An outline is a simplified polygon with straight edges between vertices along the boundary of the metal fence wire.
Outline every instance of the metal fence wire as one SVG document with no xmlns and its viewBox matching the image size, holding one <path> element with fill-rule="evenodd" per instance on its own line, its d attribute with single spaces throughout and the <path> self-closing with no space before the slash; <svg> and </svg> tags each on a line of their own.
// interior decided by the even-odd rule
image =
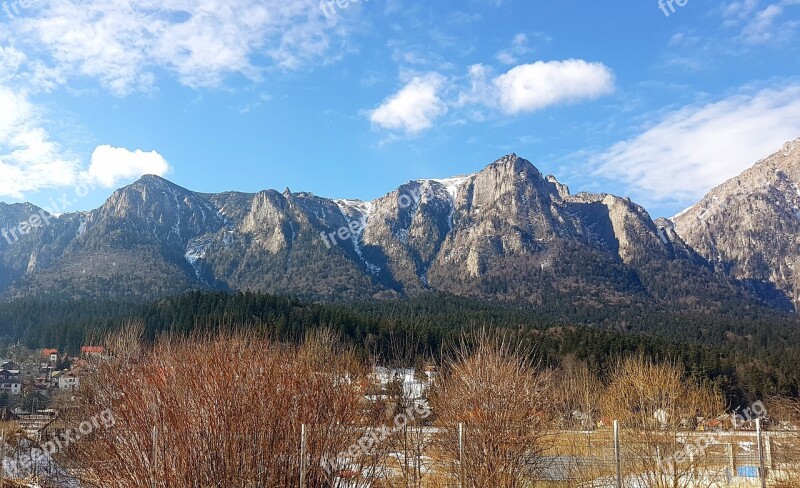
<svg viewBox="0 0 800 488">
<path fill-rule="evenodd" d="M 308 488 L 319 486 L 341 488 L 380 487 L 482 488 L 487 487 L 516 488 L 538 487 L 615 488 L 722 488 L 751 487 L 800 488 L 800 431 L 761 431 L 760 424 L 750 431 L 693 431 L 621 428 L 616 422 L 610 426 L 589 430 L 552 429 L 526 425 L 507 426 L 500 429 L 465 423 L 450 427 L 410 424 L 371 444 L 367 452 L 312 453 L 305 439 L 315 426 L 302 425 L 298 427 L 297 452 L 287 453 L 292 469 L 293 486 Z M 51 482 L 58 478 L 68 479 L 68 459 L 61 459 L 55 466 L 49 457 L 45 463 L 35 463 L 25 477 L 46 478 Z M 32 443 L 5 449 L 5 457 L 25 458 L 25 450 L 35 448 Z M 352 428 L 353 440 L 363 437 L 370 429 Z M 0 469 L 0 482 L 20 478 Z M 336 465 L 321 476 L 322 467 Z M 243 482 L 242 486 L 273 486 Z M 279 467 L 264 466 L 265 471 Z M 258 444 L 264 439 L 252 439 Z M 45 486 L 73 486 L 54 484 Z"/>
</svg>

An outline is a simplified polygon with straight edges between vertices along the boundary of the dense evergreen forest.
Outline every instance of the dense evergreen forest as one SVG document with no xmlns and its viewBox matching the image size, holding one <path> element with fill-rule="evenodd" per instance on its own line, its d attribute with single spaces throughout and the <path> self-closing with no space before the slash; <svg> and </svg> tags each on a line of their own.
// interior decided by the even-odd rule
<svg viewBox="0 0 800 488">
<path fill-rule="evenodd" d="M 596 307 L 576 306 L 570 299 L 554 296 L 543 305 L 500 303 L 443 295 L 427 295 L 408 300 L 355 302 L 344 304 L 305 303 L 293 298 L 251 293 L 195 292 L 151 303 L 84 301 L 14 301 L 0 304 L 0 339 L 5 345 L 19 341 L 30 348 L 53 347 L 75 354 L 83 344 L 101 341 L 107 332 L 132 321 L 143 323 L 149 340 L 164 332 L 182 334 L 223 330 L 255 330 L 285 341 L 299 341 L 308 330 L 323 327 L 336 330 L 361 353 L 382 362 L 417 362 L 436 359 L 466 331 L 484 328 L 509 330 L 520 336 L 546 365 L 582 361 L 602 375 L 617 357 L 639 353 L 661 359 L 671 359 L 682 363 L 691 375 L 710 380 L 723 389 L 733 404 L 777 394 L 797 396 L 800 373 L 800 321 L 797 316 L 763 309 L 733 309 L 714 312 L 662 310 L 641 305 L 625 305 Z"/>
</svg>

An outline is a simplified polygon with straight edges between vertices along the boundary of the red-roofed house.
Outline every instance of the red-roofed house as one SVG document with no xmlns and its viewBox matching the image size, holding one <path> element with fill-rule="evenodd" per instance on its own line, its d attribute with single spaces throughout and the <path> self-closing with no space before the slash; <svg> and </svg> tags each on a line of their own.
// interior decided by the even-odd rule
<svg viewBox="0 0 800 488">
<path fill-rule="evenodd" d="M 41 353 L 42 353 L 43 358 L 44 356 L 48 361 L 53 362 L 57 362 L 58 360 L 58 350 L 56 349 L 43 349 Z"/>
<path fill-rule="evenodd" d="M 104 347 L 100 346 L 81 346 L 81 357 L 95 357 L 102 356 L 105 351 Z"/>
</svg>

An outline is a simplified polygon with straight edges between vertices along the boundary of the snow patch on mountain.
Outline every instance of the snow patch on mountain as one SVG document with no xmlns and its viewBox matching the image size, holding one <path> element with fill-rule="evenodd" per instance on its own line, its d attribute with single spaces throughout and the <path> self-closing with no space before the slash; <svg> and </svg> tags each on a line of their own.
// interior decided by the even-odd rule
<svg viewBox="0 0 800 488">
<path fill-rule="evenodd" d="M 83 236 L 85 234 L 87 227 L 87 221 L 85 217 L 83 217 L 80 222 L 80 223 L 76 232 L 76 236 L 79 237 Z"/>
<path fill-rule="evenodd" d="M 436 179 L 420 180 L 423 181 L 429 181 L 438 183 L 444 186 L 452 201 L 454 201 L 457 197 L 458 192 L 462 186 L 475 176 L 475 174 L 468 175 L 462 175 L 441 179 Z"/>
<path fill-rule="evenodd" d="M 665 233 L 664 229 L 662 227 L 658 227 L 657 230 L 658 235 L 661 240 L 663 244 L 669 244 L 669 240 Z"/>
<path fill-rule="evenodd" d="M 679 212 L 670 218 L 669 220 L 673 220 L 678 218 L 688 213 L 698 205 L 699 204 L 693 204 L 693 205 Z"/>
<path fill-rule="evenodd" d="M 203 236 L 198 238 L 192 239 L 188 242 L 186 251 L 184 257 L 194 270 L 197 277 L 200 278 L 201 273 L 199 265 L 201 260 L 206 257 L 208 248 L 213 240 L 213 236 Z"/>
<path fill-rule="evenodd" d="M 355 213 L 357 213 L 364 217 L 364 221 L 369 216 L 373 208 L 373 203 L 355 199 L 338 199 L 334 201 L 345 217 L 350 217 Z"/>
<path fill-rule="evenodd" d="M 348 224 L 355 220 L 361 221 L 355 232 L 350 227 L 350 237 L 354 250 L 364 265 L 372 274 L 377 275 L 382 271 L 380 267 L 370 263 L 364 258 L 360 243 L 363 235 L 366 229 L 367 222 L 374 207 L 373 203 L 350 199 L 340 199 L 334 201 Z"/>
</svg>

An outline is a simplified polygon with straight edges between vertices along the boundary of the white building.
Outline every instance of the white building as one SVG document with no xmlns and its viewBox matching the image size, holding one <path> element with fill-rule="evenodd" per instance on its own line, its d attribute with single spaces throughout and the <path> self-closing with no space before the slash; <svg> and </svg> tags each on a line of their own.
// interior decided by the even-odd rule
<svg viewBox="0 0 800 488">
<path fill-rule="evenodd" d="M 68 372 L 64 373 L 57 378 L 57 385 L 60 390 L 78 390 L 80 383 L 80 379 L 74 372 Z"/>
<path fill-rule="evenodd" d="M 10 395 L 19 395 L 21 392 L 21 384 L 18 380 L 12 379 L 6 380 L 0 380 L 0 393 L 6 393 Z"/>
</svg>

